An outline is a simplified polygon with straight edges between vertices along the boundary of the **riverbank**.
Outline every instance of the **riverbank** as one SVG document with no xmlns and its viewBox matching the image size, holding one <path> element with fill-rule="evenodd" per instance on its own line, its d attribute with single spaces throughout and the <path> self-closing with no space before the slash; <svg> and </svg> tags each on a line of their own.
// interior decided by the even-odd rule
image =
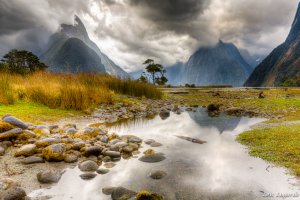
<svg viewBox="0 0 300 200">
<path fill-rule="evenodd" d="M 22 185 L 27 192 L 43 187 L 48 187 L 49 185 L 39 183 L 36 178 L 36 174 L 44 169 L 56 169 L 61 171 L 69 167 L 73 168 L 88 158 L 97 162 L 103 161 L 103 157 L 91 158 L 84 156 L 85 149 L 75 150 L 81 154 L 74 153 L 74 146 L 79 140 L 84 140 L 84 147 L 100 146 L 102 148 L 111 147 L 112 143 L 103 144 L 101 140 L 103 136 L 110 137 L 107 133 L 101 134 L 102 128 L 121 121 L 137 118 L 150 118 L 156 115 L 160 114 L 161 118 L 167 118 L 170 114 L 170 110 L 179 115 L 185 110 L 194 112 L 198 106 L 205 107 L 209 110 L 208 114 L 213 117 L 217 117 L 223 113 L 235 116 L 262 117 L 270 119 L 261 124 L 255 126 L 253 130 L 243 133 L 238 137 L 238 141 L 250 147 L 249 151 L 250 155 L 260 157 L 266 160 L 285 167 L 292 169 L 295 175 L 299 175 L 299 162 L 298 155 L 300 155 L 299 144 L 299 125 L 298 127 L 300 112 L 300 89 L 268 89 L 264 90 L 246 89 L 237 89 L 225 88 L 223 89 L 162 89 L 165 97 L 160 100 L 153 100 L 142 98 L 123 96 L 118 96 L 114 104 L 105 104 L 95 109 L 84 112 L 75 112 L 64 110 L 57 112 L 57 118 L 55 118 L 55 112 L 59 110 L 38 107 L 27 109 L 25 104 L 17 104 L 19 109 L 1 110 L 2 113 L 6 111 L 11 114 L 16 114 L 29 115 L 31 110 L 33 115 L 29 119 L 34 119 L 29 130 L 29 138 L 25 137 L 26 141 L 21 140 L 13 141 L 13 147 L 8 147 L 4 156 L 0 157 L 1 163 L 1 168 L 0 177 L 11 177 Z M 23 165 L 22 160 L 26 157 L 22 156 L 17 158 L 13 157 L 18 149 L 27 144 L 34 144 L 42 139 L 48 139 L 54 137 L 59 139 L 49 145 L 63 143 L 66 149 L 70 153 L 72 158 L 77 157 L 75 164 L 43 162 L 35 157 L 33 161 L 37 160 L 42 163 L 31 165 Z M 74 137 L 74 133 L 88 131 L 92 129 L 96 129 L 98 134 L 91 137 Z M 48 157 L 43 155 L 43 147 L 39 147 L 36 151 L 36 157 Z M 54 115 L 53 120 L 46 120 L 49 115 Z M 42 120 L 38 120 L 41 115 L 45 115 Z M 37 121 L 39 125 L 43 121 L 43 126 L 35 125 Z M 122 138 L 122 136 L 113 136 L 113 137 Z M 122 149 L 119 154 L 122 155 L 123 151 Z M 141 146 L 139 142 L 136 146 Z M 93 130 L 89 133 L 93 134 Z M 117 138 L 110 138 L 113 140 Z"/>
<path fill-rule="evenodd" d="M 239 116 L 262 117 L 268 120 L 252 127 L 253 130 L 242 133 L 237 137 L 237 141 L 249 147 L 249 151 L 250 155 L 261 158 L 277 165 L 287 167 L 292 174 L 299 176 L 300 172 L 299 158 L 300 152 L 299 145 L 300 147 L 300 88 L 263 88 L 259 89 L 241 88 L 227 88 L 223 89 L 164 89 L 164 92 L 182 104 L 187 105 L 194 105 L 207 106 L 210 104 L 219 105 L 217 113 L 223 113 L 235 116 Z"/>
</svg>

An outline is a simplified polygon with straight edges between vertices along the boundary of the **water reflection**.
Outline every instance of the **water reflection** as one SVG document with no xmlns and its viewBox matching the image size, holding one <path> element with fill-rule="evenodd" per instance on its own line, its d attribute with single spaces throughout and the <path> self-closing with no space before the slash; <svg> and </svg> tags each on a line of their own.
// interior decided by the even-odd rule
<svg viewBox="0 0 300 200">
<path fill-rule="evenodd" d="M 247 154 L 244 147 L 234 141 L 235 135 L 247 129 L 252 125 L 263 120 L 261 119 L 237 118 L 233 119 L 222 116 L 220 119 L 207 117 L 207 113 L 201 111 L 194 113 L 184 113 L 180 115 L 173 114 L 167 119 L 163 121 L 158 116 L 152 120 L 138 121 L 112 127 L 110 131 L 122 134 L 133 134 L 145 139 L 154 139 L 164 145 L 155 149 L 159 152 L 163 152 L 167 159 L 158 163 L 144 163 L 135 158 L 128 160 L 123 160 L 106 175 L 98 175 L 93 181 L 84 181 L 79 178 L 80 171 L 77 168 L 68 170 L 57 185 L 47 190 L 39 190 L 32 193 L 31 196 L 54 195 L 54 199 L 77 199 L 83 200 L 110 199 L 110 197 L 102 194 L 101 189 L 108 186 L 122 186 L 135 191 L 146 189 L 161 194 L 167 199 L 173 200 L 226 199 L 269 199 L 262 197 L 263 193 L 294 193 L 299 192 L 297 187 L 292 184 L 297 182 L 292 177 L 285 174 L 284 169 L 280 168 L 269 168 L 269 172 L 265 169 L 270 165 L 260 159 L 247 156 Z M 164 170 L 168 175 L 162 180 L 153 180 L 147 176 L 152 172 L 157 170 Z M 198 138 L 208 142 L 205 144 L 197 144 L 174 137 L 177 135 Z M 142 151 L 151 148 L 144 144 Z"/>
</svg>

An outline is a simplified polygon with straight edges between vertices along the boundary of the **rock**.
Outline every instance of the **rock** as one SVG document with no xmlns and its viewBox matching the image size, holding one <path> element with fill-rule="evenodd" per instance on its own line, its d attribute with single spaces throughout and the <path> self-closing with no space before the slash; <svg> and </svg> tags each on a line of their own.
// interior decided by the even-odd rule
<svg viewBox="0 0 300 200">
<path fill-rule="evenodd" d="M 103 166 L 107 168 L 112 168 L 117 165 L 115 164 L 117 163 L 110 162 L 107 163 L 106 162 Z"/>
<path fill-rule="evenodd" d="M 21 128 L 14 128 L 14 129 L 1 133 L 0 134 L 0 140 L 2 139 L 6 139 L 19 136 L 23 131 Z"/>
<path fill-rule="evenodd" d="M 24 158 L 21 162 L 21 163 L 26 165 L 29 164 L 43 163 L 45 162 L 43 158 L 42 157 L 34 156 L 30 156 L 26 158 Z"/>
<path fill-rule="evenodd" d="M 99 129 L 92 127 L 87 127 L 83 129 L 78 131 L 74 136 L 77 138 L 80 138 L 84 140 L 88 140 L 97 136 L 99 132 Z"/>
<path fill-rule="evenodd" d="M 14 126 L 18 127 L 22 129 L 27 129 L 28 127 L 28 125 L 24 123 L 24 122 L 17 118 L 13 116 L 7 116 L 3 118 L 2 121 L 10 124 Z"/>
<path fill-rule="evenodd" d="M 156 154 L 145 155 L 139 158 L 140 161 L 150 163 L 160 162 L 166 159 L 164 155 L 160 153 L 156 153 Z"/>
<path fill-rule="evenodd" d="M 28 139 L 36 138 L 36 134 L 33 132 L 29 130 L 24 130 L 23 133 L 21 133 L 18 137 L 19 140 L 30 140 Z"/>
<path fill-rule="evenodd" d="M 40 135 L 50 135 L 50 131 L 48 127 L 46 126 L 37 126 L 34 130 L 34 132 Z"/>
<path fill-rule="evenodd" d="M 5 152 L 5 148 L 1 146 L 0 147 L 0 156 L 4 156 Z"/>
<path fill-rule="evenodd" d="M 199 144 L 204 144 L 208 142 L 198 139 L 184 136 L 175 136 L 177 137 L 184 140 Z"/>
<path fill-rule="evenodd" d="M 158 147 L 162 146 L 162 144 L 158 142 L 154 142 L 149 145 L 152 147 Z"/>
<path fill-rule="evenodd" d="M 155 140 L 151 139 L 147 139 L 149 140 L 145 140 L 144 143 L 148 145 L 150 145 L 150 144 L 155 142 Z"/>
<path fill-rule="evenodd" d="M 11 130 L 15 128 L 16 127 L 8 123 L 0 121 L 0 133 L 5 132 Z"/>
<path fill-rule="evenodd" d="M 155 193 L 153 193 L 146 191 L 140 191 L 136 196 L 136 200 L 163 200 L 163 197 L 162 196 Z"/>
<path fill-rule="evenodd" d="M 95 173 L 90 173 L 92 172 L 88 173 L 85 173 L 80 175 L 80 177 L 84 180 L 90 180 L 96 177 L 98 175 Z"/>
<path fill-rule="evenodd" d="M 125 146 L 127 147 L 123 147 L 122 150 L 123 152 L 130 153 L 134 151 L 134 148 L 131 146 Z"/>
<path fill-rule="evenodd" d="M 220 111 L 219 110 L 221 105 L 220 104 L 216 104 L 212 103 L 214 104 L 209 104 L 207 107 L 207 111 L 210 112 Z"/>
<path fill-rule="evenodd" d="M 264 99 L 265 97 L 264 92 L 263 91 L 259 93 L 259 97 L 257 98 Z"/>
<path fill-rule="evenodd" d="M 102 158 L 103 162 L 106 162 L 104 163 L 109 162 L 112 160 L 110 156 L 106 156 Z"/>
<path fill-rule="evenodd" d="M 103 155 L 111 157 L 112 158 L 117 158 L 121 157 L 121 153 L 116 151 L 107 151 L 103 153 L 105 154 Z"/>
<path fill-rule="evenodd" d="M 81 141 L 82 142 L 77 142 L 72 145 L 72 149 L 78 151 L 82 148 L 85 147 L 85 142 Z"/>
<path fill-rule="evenodd" d="M 108 169 L 101 168 L 96 171 L 98 174 L 107 174 L 109 171 L 109 169 Z"/>
<path fill-rule="evenodd" d="M 127 146 L 129 145 L 125 142 L 119 142 L 115 144 L 110 146 L 110 150 L 114 151 L 118 151 L 122 148 L 126 146 Z"/>
<path fill-rule="evenodd" d="M 160 171 L 155 171 L 150 173 L 149 177 L 153 178 L 151 179 L 157 179 L 155 180 L 161 179 L 167 175 L 167 173 L 163 171 L 158 170 Z"/>
<path fill-rule="evenodd" d="M 24 156 L 26 157 L 31 156 L 37 152 L 37 148 L 36 145 L 32 144 L 26 144 L 28 145 L 23 145 L 20 149 L 19 148 L 15 154 L 16 157 L 20 156 Z"/>
<path fill-rule="evenodd" d="M 129 146 L 133 148 L 133 150 L 138 150 L 139 149 L 139 145 L 136 143 L 129 143 Z"/>
<path fill-rule="evenodd" d="M 45 147 L 53 144 L 57 144 L 61 142 L 61 138 L 46 138 L 39 140 L 35 142 L 35 145 L 38 147 Z"/>
<path fill-rule="evenodd" d="M 149 149 L 143 152 L 145 155 L 152 155 L 156 153 L 155 150 L 151 149 Z"/>
<path fill-rule="evenodd" d="M 79 164 L 79 169 L 84 172 L 92 171 L 96 171 L 99 167 L 97 163 L 96 162 L 91 160 L 86 160 L 88 161 L 85 161 Z"/>
<path fill-rule="evenodd" d="M 72 135 L 76 133 L 77 133 L 78 130 L 77 129 L 73 127 L 69 127 L 68 129 L 67 127 L 66 134 L 68 135 Z"/>
<path fill-rule="evenodd" d="M 118 187 L 116 188 L 112 191 L 111 196 L 112 200 L 126 200 L 136 196 L 137 193 L 135 191 L 129 190 L 123 187 Z"/>
<path fill-rule="evenodd" d="M 131 143 L 142 143 L 142 139 L 136 136 L 131 136 L 128 138 L 128 142 Z"/>
<path fill-rule="evenodd" d="M 27 196 L 25 190 L 19 187 L 13 187 L 11 188 L 10 188 L 2 192 L 0 192 L 0 194 L 1 200 L 25 200 L 26 196 Z"/>
<path fill-rule="evenodd" d="M 64 159 L 64 154 L 66 150 L 66 148 L 64 144 L 53 144 L 43 149 L 42 154 L 44 159 L 48 161 L 52 161 L 56 162 L 63 161 Z"/>
<path fill-rule="evenodd" d="M 37 178 L 40 183 L 45 184 L 55 183 L 59 182 L 60 179 L 62 175 L 62 172 L 54 170 L 45 170 L 47 171 L 40 172 L 37 174 Z"/>
<path fill-rule="evenodd" d="M 117 187 L 104 187 L 106 188 L 102 188 L 102 193 L 106 195 L 111 195 L 112 193 L 116 188 Z"/>
<path fill-rule="evenodd" d="M 98 146 L 90 146 L 92 147 L 87 147 L 85 150 L 84 155 L 87 157 L 92 155 L 96 156 L 99 156 L 101 153 L 103 149 L 102 147 Z"/>
<path fill-rule="evenodd" d="M 106 143 L 108 142 L 108 136 L 107 135 L 103 135 L 100 140 L 101 142 Z"/>
<path fill-rule="evenodd" d="M 163 121 L 164 120 L 167 119 L 169 116 L 170 118 L 170 111 L 169 111 L 165 109 L 164 109 L 160 111 L 159 115 Z"/>
<path fill-rule="evenodd" d="M 78 161 L 78 156 L 74 154 L 66 154 L 64 157 L 64 162 L 69 163 L 74 163 Z"/>
</svg>

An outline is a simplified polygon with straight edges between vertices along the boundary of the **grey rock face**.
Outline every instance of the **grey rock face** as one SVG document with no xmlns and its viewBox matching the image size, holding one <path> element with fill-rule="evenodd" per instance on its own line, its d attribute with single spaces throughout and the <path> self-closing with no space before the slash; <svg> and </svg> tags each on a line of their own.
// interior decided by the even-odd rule
<svg viewBox="0 0 300 200">
<path fill-rule="evenodd" d="M 139 161 L 150 163 L 160 162 L 166 159 L 164 155 L 159 153 L 155 154 L 145 155 L 138 159 L 141 160 Z"/>
<path fill-rule="evenodd" d="M 2 121 L 10 124 L 23 129 L 27 129 L 28 127 L 28 125 L 26 124 L 21 120 L 13 116 L 7 116 L 3 118 Z"/>
<path fill-rule="evenodd" d="M 40 183 L 46 184 L 53 183 L 57 183 L 60 179 L 62 175 L 63 174 L 59 171 L 51 170 L 46 170 L 48 171 L 40 172 L 37 174 L 37 178 Z"/>
<path fill-rule="evenodd" d="M 97 163 L 91 160 L 86 160 L 88 161 L 85 161 L 81 163 L 80 162 L 79 168 L 81 171 L 86 172 L 96 171 L 99 167 Z"/>
</svg>

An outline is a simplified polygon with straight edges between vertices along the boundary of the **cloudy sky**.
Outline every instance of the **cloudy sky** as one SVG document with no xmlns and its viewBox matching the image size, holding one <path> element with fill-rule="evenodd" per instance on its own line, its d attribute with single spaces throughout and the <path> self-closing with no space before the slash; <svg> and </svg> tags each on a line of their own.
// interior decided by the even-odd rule
<svg viewBox="0 0 300 200">
<path fill-rule="evenodd" d="M 171 65 L 179 61 L 185 62 L 194 51 L 201 46 L 214 44 L 220 39 L 226 42 L 232 42 L 242 49 L 246 49 L 252 54 L 266 55 L 275 47 L 284 41 L 288 33 L 296 11 L 299 0 L 166 0 L 44 0 L 0 0 L 0 57 L 11 48 L 17 48 L 30 50 L 37 54 L 42 53 L 49 36 L 56 31 L 61 23 L 72 23 L 76 13 L 84 23 L 92 40 L 96 42 L 102 51 L 127 71 L 132 71 L 142 67 L 141 63 L 147 58 L 152 58 L 165 65 Z"/>
</svg>

